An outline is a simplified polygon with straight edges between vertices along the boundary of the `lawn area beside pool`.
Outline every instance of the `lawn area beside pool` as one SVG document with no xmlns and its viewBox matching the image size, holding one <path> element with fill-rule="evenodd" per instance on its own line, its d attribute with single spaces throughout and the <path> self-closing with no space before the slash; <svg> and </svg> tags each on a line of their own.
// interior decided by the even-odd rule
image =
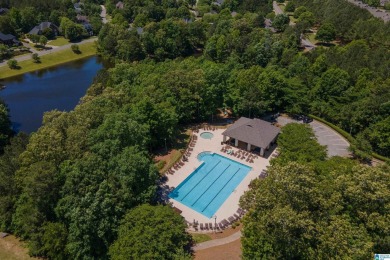
<svg viewBox="0 0 390 260">
<path fill-rule="evenodd" d="M 252 180 L 258 178 L 260 174 L 269 165 L 269 161 L 272 156 L 265 157 L 257 156 L 252 163 L 245 161 L 247 160 L 237 158 L 231 154 L 220 151 L 226 144 L 222 144 L 223 138 L 222 133 L 226 129 L 216 129 L 214 130 L 200 131 L 194 134 L 197 138 L 190 155 L 180 169 L 176 170 L 173 174 L 167 174 L 168 179 L 164 185 L 169 193 L 184 186 L 189 182 L 193 182 L 193 186 L 189 185 L 180 191 L 187 194 L 181 194 L 184 201 L 177 200 L 173 198 L 169 198 L 169 202 L 175 207 L 181 211 L 181 215 L 190 223 L 196 221 L 199 223 L 215 224 L 234 215 L 239 207 L 239 200 L 246 190 L 248 190 L 248 186 Z M 202 166 L 205 154 L 214 154 L 217 160 L 204 168 Z M 215 203 L 215 209 L 209 211 L 207 215 L 199 212 L 206 208 L 208 203 Z M 209 132 L 214 135 L 210 139 L 206 139 L 199 136 L 205 132 Z M 190 175 L 198 170 L 204 173 L 192 180 Z M 238 151 L 238 148 L 232 146 L 231 150 Z M 215 171 L 209 171 L 214 167 L 219 169 Z M 240 168 L 247 169 L 240 173 Z M 213 172 L 210 176 L 206 176 L 209 172 Z M 219 164 L 218 160 L 224 161 Z M 217 197 L 224 192 L 223 196 Z M 236 177 L 235 181 L 229 181 L 234 179 Z M 193 208 L 199 206 L 196 210 Z M 217 217 L 216 221 L 214 216 Z"/>
<path fill-rule="evenodd" d="M 88 43 L 79 44 L 79 46 L 81 53 L 79 54 L 74 53 L 70 48 L 70 47 L 66 49 L 51 53 L 40 56 L 41 63 L 34 63 L 32 59 L 24 61 L 18 62 L 18 66 L 20 66 L 20 69 L 11 69 L 7 66 L 0 67 L 0 79 L 4 79 L 10 77 L 20 75 L 25 73 L 47 68 L 68 62 L 79 59 L 92 56 L 96 54 L 96 46 L 94 42 L 86 42 Z"/>
</svg>

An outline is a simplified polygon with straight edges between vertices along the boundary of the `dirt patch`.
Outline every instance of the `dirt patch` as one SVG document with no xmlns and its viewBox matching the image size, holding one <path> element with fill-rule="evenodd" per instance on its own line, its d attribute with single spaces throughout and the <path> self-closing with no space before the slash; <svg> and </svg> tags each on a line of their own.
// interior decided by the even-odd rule
<svg viewBox="0 0 390 260">
<path fill-rule="evenodd" d="M 178 150 L 174 149 L 171 149 L 173 150 L 169 150 L 168 153 L 158 155 L 153 159 L 157 162 L 162 160 L 168 162 L 172 156 L 172 154 L 173 154 Z"/>
<path fill-rule="evenodd" d="M 241 241 L 240 239 L 233 242 L 219 246 L 214 247 L 201 250 L 195 252 L 195 259 L 198 260 L 207 260 L 211 259 L 216 260 L 232 260 L 241 259 Z"/>
<path fill-rule="evenodd" d="M 14 236 L 10 235 L 4 238 L 0 238 L 0 259 L 15 260 L 27 260 L 33 259 L 37 260 L 39 258 L 34 258 L 29 256 L 28 253 L 28 249 L 24 247 L 23 243 L 18 239 Z"/>
</svg>

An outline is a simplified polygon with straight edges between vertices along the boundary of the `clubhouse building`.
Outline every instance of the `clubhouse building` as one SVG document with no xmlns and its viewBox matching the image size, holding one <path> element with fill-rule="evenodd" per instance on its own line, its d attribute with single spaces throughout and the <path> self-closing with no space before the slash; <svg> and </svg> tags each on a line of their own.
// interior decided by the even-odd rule
<svg viewBox="0 0 390 260">
<path fill-rule="evenodd" d="M 257 153 L 261 156 L 264 156 L 266 150 L 268 150 L 276 141 L 277 137 L 280 132 L 279 128 L 274 126 L 270 123 L 266 121 L 258 119 L 253 119 L 242 117 L 222 133 L 223 137 L 223 143 L 227 142 L 235 146 L 248 151 Z"/>
</svg>

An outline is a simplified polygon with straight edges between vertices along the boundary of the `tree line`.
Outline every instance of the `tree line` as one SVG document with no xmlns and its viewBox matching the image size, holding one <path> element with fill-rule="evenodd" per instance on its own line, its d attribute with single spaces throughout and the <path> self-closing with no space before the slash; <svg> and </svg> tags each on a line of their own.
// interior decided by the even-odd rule
<svg viewBox="0 0 390 260">
<path fill-rule="evenodd" d="M 243 254 L 243 259 L 342 259 L 346 258 L 359 259 L 367 259 L 373 257 L 375 252 L 385 252 L 389 250 L 389 222 L 387 208 L 390 204 L 389 182 L 388 178 L 390 170 L 388 165 L 377 167 L 362 166 L 353 160 L 337 157 L 325 160 L 326 150 L 315 141 L 313 130 L 309 127 L 301 124 L 289 124 L 283 127 L 278 142 L 281 156 L 271 161 L 272 166 L 268 170 L 268 176 L 264 179 L 257 179 L 251 183 L 251 189 L 242 196 L 240 202 L 241 206 L 249 211 L 243 220 L 244 225 L 242 242 Z"/>
</svg>

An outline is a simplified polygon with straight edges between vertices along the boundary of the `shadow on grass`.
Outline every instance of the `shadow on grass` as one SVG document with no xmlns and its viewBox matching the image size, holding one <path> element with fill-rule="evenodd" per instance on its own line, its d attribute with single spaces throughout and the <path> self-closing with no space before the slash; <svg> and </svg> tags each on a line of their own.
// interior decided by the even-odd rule
<svg viewBox="0 0 390 260">
<path fill-rule="evenodd" d="M 316 46 L 329 47 L 327 48 L 333 47 L 336 45 L 332 43 L 319 42 L 315 44 Z"/>
</svg>

